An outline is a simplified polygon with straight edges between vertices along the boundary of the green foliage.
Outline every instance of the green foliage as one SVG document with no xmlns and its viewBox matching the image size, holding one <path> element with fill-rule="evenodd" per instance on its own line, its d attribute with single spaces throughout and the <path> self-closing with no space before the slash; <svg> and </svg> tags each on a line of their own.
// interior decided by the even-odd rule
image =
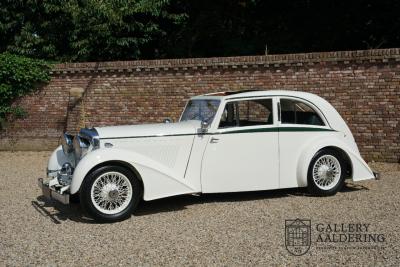
<svg viewBox="0 0 400 267">
<path fill-rule="evenodd" d="M 20 107 L 11 105 L 14 101 L 14 100 L 35 90 L 42 84 L 50 80 L 49 70 L 50 68 L 49 64 L 41 60 L 32 59 L 7 53 L 2 53 L 0 56 L 0 121 L 4 121 L 8 115 L 20 117 L 25 115 L 25 111 Z"/>
<path fill-rule="evenodd" d="M 148 56 L 157 57 L 158 53 L 155 43 L 167 35 L 166 28 L 180 24 L 186 19 L 185 15 L 168 11 L 169 0 L 56 0 L 47 1 L 27 0 L 23 1 L 5 0 L 0 2 L 0 51 L 6 51 L 27 56 L 60 61 L 93 61 L 143 58 Z"/>
<path fill-rule="evenodd" d="M 154 40 L 161 38 L 166 34 L 162 27 L 162 23 L 168 21 L 177 23 L 184 18 L 180 15 L 165 12 L 164 8 L 169 1 L 159 0 L 101 1 L 94 0 L 82 1 L 75 0 L 68 3 L 67 8 L 72 18 L 72 24 L 76 25 L 73 29 L 70 36 L 70 43 L 75 55 L 72 59 L 97 60 L 126 59 L 124 58 L 137 59 L 142 57 L 142 51 L 146 50 L 146 46 Z"/>
<path fill-rule="evenodd" d="M 187 57 L 233 56 L 241 55 L 264 54 L 267 45 L 271 54 L 283 53 L 400 47 L 400 1 L 392 0 L 381 1 L 369 0 L 336 1 L 332 0 L 283 0 L 277 1 L 267 0 L 87 0 L 3 0 L 0 3 L 0 52 L 8 51 L 12 53 L 39 58 L 60 61 L 97 61 Z"/>
</svg>

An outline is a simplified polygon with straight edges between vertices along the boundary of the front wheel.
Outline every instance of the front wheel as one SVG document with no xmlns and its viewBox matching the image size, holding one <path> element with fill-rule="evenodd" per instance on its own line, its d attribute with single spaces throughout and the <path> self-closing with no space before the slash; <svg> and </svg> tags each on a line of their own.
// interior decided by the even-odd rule
<svg viewBox="0 0 400 267">
<path fill-rule="evenodd" d="M 119 166 L 104 166 L 90 173 L 85 179 L 82 184 L 80 195 L 81 205 L 88 214 L 96 220 L 104 222 L 111 222 L 123 220 L 129 217 L 137 206 L 142 195 L 142 188 L 140 182 L 130 170 Z"/>
<path fill-rule="evenodd" d="M 345 166 L 341 157 L 340 153 L 334 150 L 330 149 L 323 149 L 318 151 L 311 161 L 309 166 L 308 173 L 308 188 L 311 193 L 320 196 L 328 196 L 336 194 L 340 190 L 344 184 L 345 172 Z"/>
</svg>

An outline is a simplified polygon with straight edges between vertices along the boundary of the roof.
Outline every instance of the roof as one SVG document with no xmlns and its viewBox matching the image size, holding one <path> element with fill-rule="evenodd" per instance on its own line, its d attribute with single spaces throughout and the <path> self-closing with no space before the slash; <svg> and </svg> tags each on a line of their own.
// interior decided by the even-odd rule
<svg viewBox="0 0 400 267">
<path fill-rule="evenodd" d="M 223 101 L 227 100 L 236 99 L 256 97 L 283 96 L 288 96 L 298 98 L 304 101 L 312 103 L 322 114 L 326 118 L 328 123 L 330 127 L 338 131 L 343 132 L 349 135 L 351 134 L 351 132 L 344 120 L 336 110 L 331 104 L 321 97 L 315 94 L 305 92 L 289 90 L 267 90 L 263 91 L 259 90 L 253 90 L 249 91 L 225 92 L 212 93 L 193 97 L 190 99 L 211 99 Z"/>
</svg>

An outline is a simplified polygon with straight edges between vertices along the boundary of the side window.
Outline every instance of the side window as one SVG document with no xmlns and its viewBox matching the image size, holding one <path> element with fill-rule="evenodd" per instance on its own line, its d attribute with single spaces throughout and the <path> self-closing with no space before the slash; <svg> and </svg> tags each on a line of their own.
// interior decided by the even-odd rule
<svg viewBox="0 0 400 267">
<path fill-rule="evenodd" d="M 219 128 L 235 127 L 237 124 L 237 105 L 234 103 L 236 102 L 228 102 L 225 106 L 219 125 Z"/>
<path fill-rule="evenodd" d="M 222 115 L 220 123 L 219 128 L 232 127 L 239 127 L 259 125 L 268 125 L 273 124 L 272 99 L 258 99 L 256 100 L 246 100 L 240 101 L 230 102 L 226 104 L 225 109 Z"/>
<path fill-rule="evenodd" d="M 315 110 L 308 105 L 302 102 L 294 100 L 284 99 L 280 99 L 281 113 L 281 119 L 282 123 L 301 124 L 312 125 L 323 126 L 324 122 Z"/>
</svg>

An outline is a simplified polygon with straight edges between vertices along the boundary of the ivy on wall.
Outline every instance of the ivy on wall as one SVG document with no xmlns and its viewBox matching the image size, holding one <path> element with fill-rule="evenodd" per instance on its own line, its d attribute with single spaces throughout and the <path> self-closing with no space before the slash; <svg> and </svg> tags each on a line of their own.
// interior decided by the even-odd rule
<svg viewBox="0 0 400 267">
<path fill-rule="evenodd" d="M 25 116 L 26 112 L 20 107 L 13 104 L 16 99 L 37 90 L 40 86 L 46 83 L 50 80 L 50 64 L 42 60 L 33 59 L 8 53 L 1 53 L 0 56 L 0 130 L 6 120 L 8 120 Z"/>
</svg>

